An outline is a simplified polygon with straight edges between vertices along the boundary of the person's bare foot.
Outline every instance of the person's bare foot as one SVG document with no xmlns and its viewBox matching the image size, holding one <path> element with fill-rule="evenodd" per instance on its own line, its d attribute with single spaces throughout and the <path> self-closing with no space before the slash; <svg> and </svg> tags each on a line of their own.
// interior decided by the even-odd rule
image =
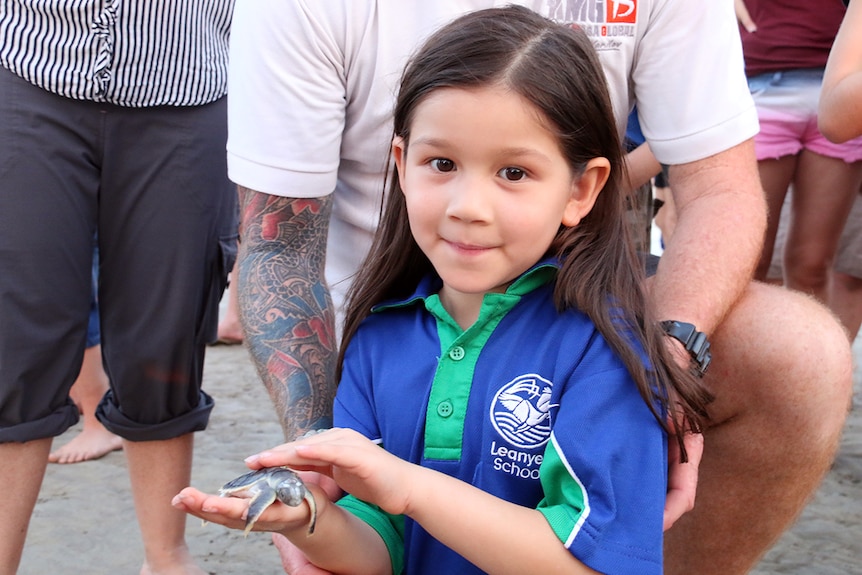
<svg viewBox="0 0 862 575">
<path fill-rule="evenodd" d="M 165 561 L 158 568 L 150 564 L 145 561 L 140 571 L 140 575 L 208 575 L 208 573 L 198 566 L 189 552 L 187 546 L 182 547 L 173 553 L 169 553 L 164 559 Z"/>
<path fill-rule="evenodd" d="M 216 344 L 227 345 L 237 345 L 243 343 L 243 334 L 241 325 L 237 319 L 224 318 L 218 325 L 217 338 Z"/>
<path fill-rule="evenodd" d="M 187 564 L 184 564 L 167 567 L 164 570 L 156 571 L 152 569 L 146 564 L 141 568 L 140 575 L 210 575 L 191 561 Z"/>
<path fill-rule="evenodd" d="M 100 425 L 99 428 L 88 428 L 84 429 L 68 443 L 49 454 L 49 462 L 63 464 L 76 463 L 100 458 L 113 451 L 122 449 L 122 439 Z"/>
</svg>

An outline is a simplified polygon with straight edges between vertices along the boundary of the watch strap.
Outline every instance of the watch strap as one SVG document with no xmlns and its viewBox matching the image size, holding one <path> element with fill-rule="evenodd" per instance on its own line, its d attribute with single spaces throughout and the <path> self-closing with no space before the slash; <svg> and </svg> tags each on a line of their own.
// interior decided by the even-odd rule
<svg viewBox="0 0 862 575">
<path fill-rule="evenodd" d="M 694 324 L 672 320 L 667 320 L 660 322 L 661 327 L 667 335 L 681 342 L 691 357 L 696 369 L 700 375 L 705 374 L 711 362 L 711 358 L 710 343 L 705 333 L 698 331 Z"/>
</svg>

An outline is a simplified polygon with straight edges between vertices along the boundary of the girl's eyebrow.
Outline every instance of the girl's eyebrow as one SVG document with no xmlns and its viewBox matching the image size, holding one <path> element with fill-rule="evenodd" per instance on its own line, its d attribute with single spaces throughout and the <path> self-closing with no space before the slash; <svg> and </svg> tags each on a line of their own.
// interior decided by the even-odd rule
<svg viewBox="0 0 862 575">
<path fill-rule="evenodd" d="M 538 159 L 543 159 L 547 160 L 548 156 L 544 153 L 533 148 L 523 147 L 512 147 L 510 148 L 505 148 L 499 151 L 500 155 L 520 157 L 530 157 Z"/>
<path fill-rule="evenodd" d="M 416 138 L 410 138 L 408 145 L 410 146 L 419 145 L 423 145 L 431 147 L 444 147 L 448 145 L 448 141 L 444 139 L 435 137 L 420 137 Z"/>
<path fill-rule="evenodd" d="M 533 148 L 527 147 L 511 147 L 498 150 L 497 154 L 501 156 L 528 157 L 532 157 L 538 159 L 548 159 L 545 154 Z M 452 144 L 447 140 L 442 138 L 428 136 L 430 137 L 421 137 L 410 139 L 409 146 L 422 145 L 437 148 L 446 148 Z"/>
</svg>

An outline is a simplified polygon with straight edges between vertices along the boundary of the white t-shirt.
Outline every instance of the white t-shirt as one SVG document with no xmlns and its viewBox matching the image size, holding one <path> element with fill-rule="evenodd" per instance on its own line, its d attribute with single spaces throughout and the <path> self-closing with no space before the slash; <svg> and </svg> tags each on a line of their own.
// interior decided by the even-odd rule
<svg viewBox="0 0 862 575">
<path fill-rule="evenodd" d="M 366 253 L 377 220 L 391 136 L 391 114 L 400 74 L 410 54 L 440 25 L 468 11 L 513 3 L 508 0 L 274 0 L 270 2 L 237 2 L 232 23 L 228 91 L 229 117 L 228 162 L 231 180 L 256 191 L 287 197 L 320 197 L 335 193 L 327 256 L 327 278 L 339 311 L 350 279 Z M 526 5 L 555 20 L 580 25 L 594 42 L 604 66 L 621 134 L 632 106 L 636 101 L 642 129 L 657 158 L 664 164 L 679 164 L 708 157 L 752 137 L 758 130 L 757 116 L 744 76 L 739 35 L 732 2 L 680 0 L 523 0 L 515 3 Z"/>
</svg>

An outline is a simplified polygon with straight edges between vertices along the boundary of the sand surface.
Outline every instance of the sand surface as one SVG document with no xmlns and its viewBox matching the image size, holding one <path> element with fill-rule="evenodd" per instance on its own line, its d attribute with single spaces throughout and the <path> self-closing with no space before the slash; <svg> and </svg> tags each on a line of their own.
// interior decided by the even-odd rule
<svg viewBox="0 0 862 575">
<path fill-rule="evenodd" d="M 94 575 L 138 575 L 143 555 L 122 452 L 114 452 L 101 460 L 71 465 L 49 465 L 32 521 L 19 575 L 75 574 Z M 855 407 L 848 421 L 840 452 L 833 468 L 795 526 L 772 549 L 753 573 L 758 575 L 779 574 L 810 575 L 862 575 L 862 369 L 857 365 L 855 375 Z M 208 429 L 196 435 L 193 485 L 213 492 L 225 481 L 244 471 L 243 457 L 281 442 L 281 431 L 264 388 L 258 380 L 244 347 L 238 346 L 209 348 L 205 372 L 205 390 L 217 400 Z M 241 533 L 215 525 L 202 526 L 199 520 L 189 518 L 187 536 L 191 549 L 203 568 L 213 575 L 284 574 L 268 534 L 252 533 L 244 540 Z M 56 440 L 55 446 L 66 442 L 79 430 L 77 426 Z M 862 363 L 862 338 L 854 346 L 857 363 Z"/>
</svg>

